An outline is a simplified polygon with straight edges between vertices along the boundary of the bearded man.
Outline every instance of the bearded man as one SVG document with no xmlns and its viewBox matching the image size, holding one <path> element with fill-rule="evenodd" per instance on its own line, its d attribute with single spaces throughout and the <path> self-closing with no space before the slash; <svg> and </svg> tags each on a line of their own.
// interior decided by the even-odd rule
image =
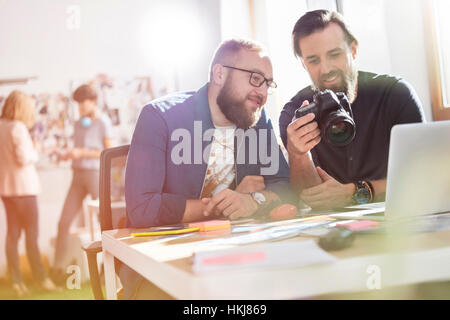
<svg viewBox="0 0 450 320">
<path fill-rule="evenodd" d="M 303 201 L 314 209 L 329 209 L 343 207 L 352 204 L 361 204 L 379 200 L 383 201 L 385 196 L 388 155 L 391 129 L 394 125 L 413 122 L 423 122 L 424 118 L 421 103 L 412 86 L 400 78 L 388 75 L 381 75 L 357 70 L 355 62 L 358 49 L 358 42 L 341 15 L 327 10 L 317 10 L 306 13 L 296 22 L 292 34 L 294 52 L 309 74 L 313 84 L 298 92 L 285 106 L 279 118 L 280 132 L 284 144 L 288 150 L 291 182 Z M 356 135 L 353 141 L 345 146 L 334 146 L 322 140 L 315 114 L 309 113 L 295 120 L 294 115 L 297 108 L 307 105 L 316 92 L 326 90 L 345 93 L 350 102 L 356 127 Z"/>
<path fill-rule="evenodd" d="M 263 109 L 269 90 L 276 87 L 273 77 L 271 62 L 262 46 L 254 42 L 234 39 L 223 42 L 216 51 L 210 69 L 210 82 L 196 92 L 183 92 L 157 99 L 144 107 L 136 124 L 127 161 L 125 180 L 125 190 L 128 225 L 132 227 L 146 227 L 202 220 L 211 215 L 228 217 L 232 219 L 251 216 L 262 206 L 266 206 L 270 201 L 279 200 L 282 195 L 279 188 L 289 186 L 289 172 L 287 164 L 277 144 L 274 154 L 269 155 L 271 161 L 277 162 L 278 171 L 269 175 L 260 174 L 270 164 L 251 160 L 260 147 L 271 150 L 266 146 L 277 139 L 269 139 L 273 134 L 273 128 Z M 256 135 L 248 134 L 248 138 L 235 146 L 235 134 L 236 130 L 255 131 Z M 262 135 L 258 134 L 263 128 L 270 133 L 265 141 L 252 141 L 252 138 L 260 139 Z M 239 157 L 241 148 L 247 157 Z M 234 160 L 245 158 L 241 163 Z"/>
<path fill-rule="evenodd" d="M 280 202 L 297 203 L 290 190 L 288 166 L 276 140 L 270 120 L 266 116 L 263 106 L 266 102 L 269 91 L 276 87 L 273 77 L 272 64 L 263 47 L 252 41 L 234 39 L 223 42 L 218 48 L 211 63 L 209 82 L 196 92 L 176 93 L 151 102 L 142 109 L 133 136 L 127 161 L 125 180 L 125 192 L 128 226 L 135 228 L 182 223 L 220 217 L 236 219 L 266 212 Z M 126 267 L 122 267 L 120 271 L 125 298 L 152 298 L 152 285 Z"/>
</svg>

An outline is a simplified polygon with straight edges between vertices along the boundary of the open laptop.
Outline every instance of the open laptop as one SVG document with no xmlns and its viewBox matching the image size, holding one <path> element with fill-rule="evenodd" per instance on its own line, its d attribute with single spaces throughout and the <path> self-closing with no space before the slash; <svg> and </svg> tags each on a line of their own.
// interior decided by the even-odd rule
<svg viewBox="0 0 450 320">
<path fill-rule="evenodd" d="M 387 177 L 386 206 L 385 215 L 387 219 L 412 217 L 417 216 L 450 212 L 450 121 L 441 121 L 436 122 L 395 125 L 391 132 Z"/>
<path fill-rule="evenodd" d="M 346 216 L 350 218 L 358 216 L 375 220 L 392 220 L 400 218 L 406 218 L 450 212 L 450 121 L 441 121 L 437 122 L 404 124 L 394 126 L 391 132 L 387 177 L 386 198 L 384 216 L 379 216 L 383 211 L 383 204 L 370 204 L 358 208 L 364 209 L 360 212 L 340 213 L 333 215 L 342 219 Z M 358 209 L 355 205 L 352 209 Z"/>
</svg>

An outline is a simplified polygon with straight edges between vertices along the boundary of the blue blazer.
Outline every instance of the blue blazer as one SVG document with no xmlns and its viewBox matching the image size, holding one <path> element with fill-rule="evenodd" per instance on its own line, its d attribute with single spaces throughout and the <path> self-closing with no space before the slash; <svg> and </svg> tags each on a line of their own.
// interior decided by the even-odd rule
<svg viewBox="0 0 450 320">
<path fill-rule="evenodd" d="M 200 139 L 201 143 L 192 142 L 190 147 L 191 163 L 174 164 L 171 156 L 173 149 L 180 141 L 172 141 L 171 136 L 175 129 L 180 129 L 192 137 L 198 136 L 202 137 L 208 129 L 214 128 L 211 118 L 207 93 L 208 84 L 196 92 L 185 92 L 177 93 L 153 101 L 142 109 L 133 136 L 127 160 L 125 179 L 125 192 L 128 227 L 145 227 L 178 223 L 182 220 L 187 199 L 199 199 L 201 193 L 207 165 L 203 158 L 195 159 L 195 150 L 202 155 L 205 151 L 209 155 L 208 147 L 212 141 Z M 267 189 L 273 191 L 285 202 L 295 203 L 296 199 L 289 185 L 289 169 L 272 130 L 272 126 L 263 109 L 259 122 L 253 127 L 257 134 L 257 144 L 256 149 L 250 146 L 248 139 L 235 140 L 235 159 L 242 159 L 236 163 L 236 186 L 248 175 L 261 175 L 261 169 L 271 167 L 258 156 L 255 161 L 254 153 L 272 156 L 270 150 L 275 149 L 274 159 L 278 162 L 278 169 L 275 173 L 263 175 Z M 121 265 L 120 276 L 124 290 L 123 299 L 132 299 L 143 278 L 126 265 Z M 263 130 L 271 134 L 271 139 L 259 139 Z M 201 128 L 194 126 L 194 121 L 201 121 Z"/>
<path fill-rule="evenodd" d="M 207 94 L 207 84 L 196 92 L 183 92 L 164 97 L 153 101 L 142 109 L 134 132 L 127 160 L 125 180 L 125 193 L 128 222 L 128 226 L 136 228 L 179 223 L 183 217 L 187 199 L 199 199 L 201 193 L 207 165 L 202 156 L 204 152 L 209 152 L 208 147 L 212 141 L 202 141 L 203 134 L 209 129 L 214 128 L 211 118 Z M 236 186 L 248 175 L 261 175 L 261 169 L 268 168 L 269 164 L 253 153 L 271 155 L 271 143 L 276 143 L 274 160 L 278 162 L 278 169 L 275 174 L 263 175 L 267 189 L 276 193 L 286 202 L 292 202 L 292 194 L 289 185 L 289 168 L 274 135 L 271 122 L 267 117 L 263 108 L 259 122 L 253 127 L 257 133 L 257 146 L 250 147 L 249 138 L 243 144 L 235 139 L 235 159 L 242 159 L 236 163 Z M 174 164 L 171 155 L 173 149 L 181 140 L 172 141 L 171 134 L 175 129 L 182 129 L 192 137 L 201 137 L 195 142 L 193 138 L 191 142 L 191 163 Z M 261 128 L 272 135 L 270 139 L 260 140 L 260 134 Z M 194 120 L 198 123 L 195 129 Z M 197 155 L 195 160 L 195 150 Z"/>
</svg>

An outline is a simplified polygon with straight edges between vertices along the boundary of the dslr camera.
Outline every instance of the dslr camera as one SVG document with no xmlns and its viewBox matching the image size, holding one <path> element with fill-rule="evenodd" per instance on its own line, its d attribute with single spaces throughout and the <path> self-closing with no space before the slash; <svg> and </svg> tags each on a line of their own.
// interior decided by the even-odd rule
<svg viewBox="0 0 450 320">
<path fill-rule="evenodd" d="M 306 106 L 298 108 L 295 112 L 295 117 L 299 118 L 309 113 L 314 113 L 322 138 L 328 143 L 335 146 L 345 146 L 352 142 L 355 136 L 356 128 L 350 104 L 345 94 L 341 92 L 335 93 L 329 89 L 316 93 L 313 98 L 313 102 Z"/>
</svg>

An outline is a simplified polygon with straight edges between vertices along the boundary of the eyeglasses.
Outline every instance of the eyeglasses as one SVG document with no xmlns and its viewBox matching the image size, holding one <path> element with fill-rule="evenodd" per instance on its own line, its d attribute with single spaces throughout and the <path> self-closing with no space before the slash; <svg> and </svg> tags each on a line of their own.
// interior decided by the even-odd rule
<svg viewBox="0 0 450 320">
<path fill-rule="evenodd" d="M 261 87 L 265 81 L 268 87 L 270 89 L 268 90 L 277 88 L 277 85 L 273 80 L 265 78 L 263 75 L 257 72 L 225 65 L 222 66 L 224 67 L 250 73 L 249 83 L 253 86 L 256 87 Z"/>
</svg>

